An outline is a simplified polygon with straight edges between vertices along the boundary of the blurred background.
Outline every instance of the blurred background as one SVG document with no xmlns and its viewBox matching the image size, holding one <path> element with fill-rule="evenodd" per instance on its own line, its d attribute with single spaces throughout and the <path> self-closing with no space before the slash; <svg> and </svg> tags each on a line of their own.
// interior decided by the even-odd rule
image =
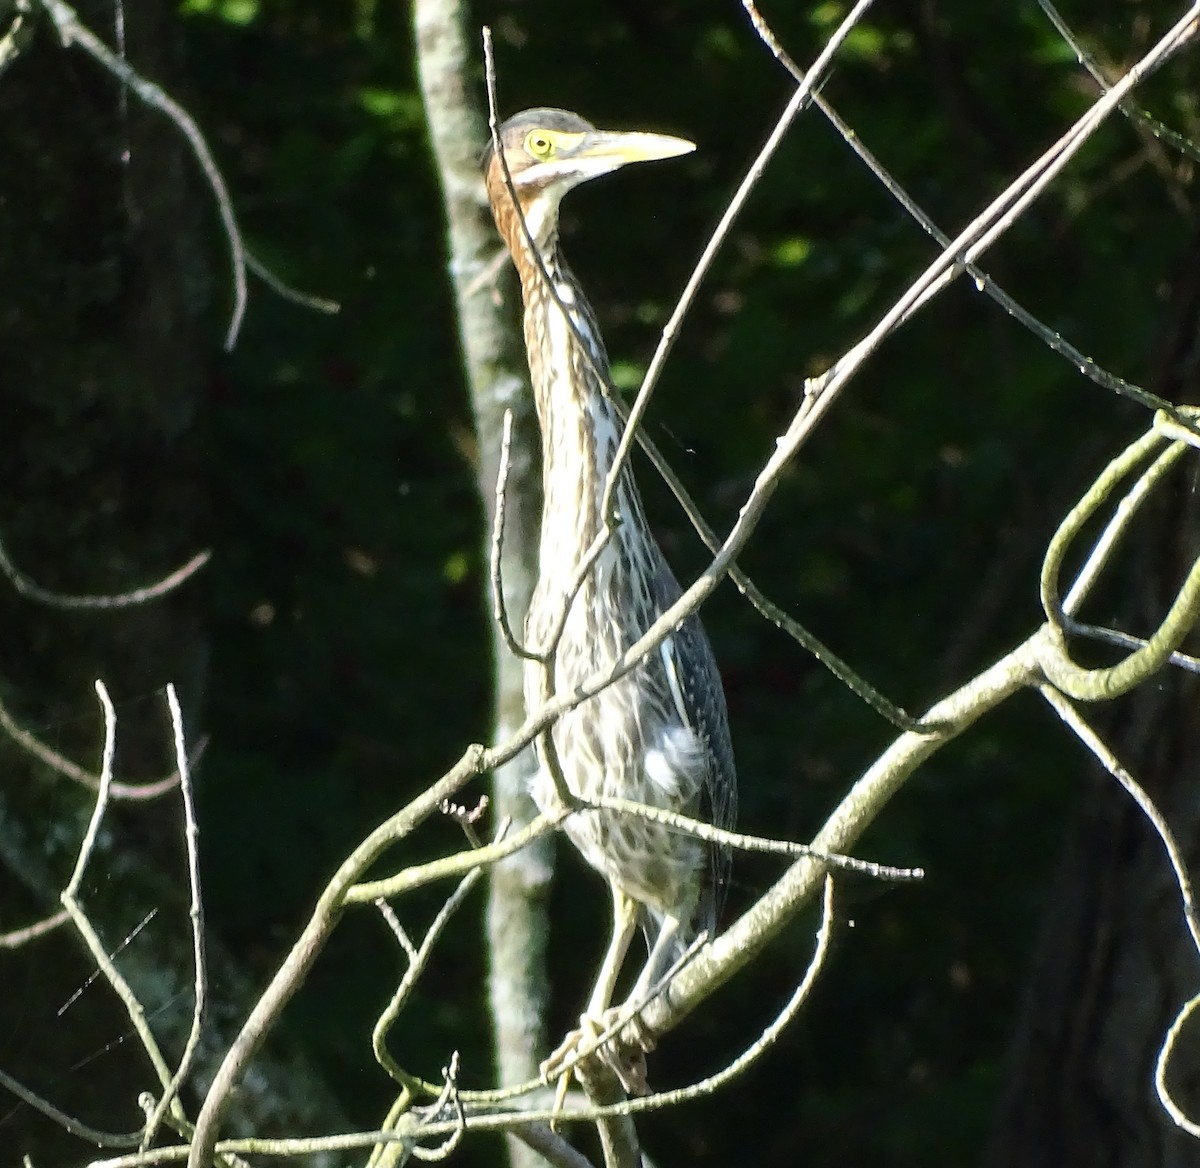
<svg viewBox="0 0 1200 1168">
<path fill-rule="evenodd" d="M 208 547 L 212 563 L 166 601 L 123 613 L 54 611 L 0 594 L 0 697 L 51 747 L 94 766 L 101 737 L 91 681 L 103 676 L 118 702 L 121 777 L 147 779 L 172 769 L 162 685 L 181 686 L 192 742 L 207 742 L 197 775 L 207 925 L 252 989 L 264 985 L 339 862 L 362 836 L 490 732 L 491 657 L 474 437 L 446 268 L 443 209 L 427 141 L 407 5 L 309 0 L 147 0 L 126 10 L 86 0 L 78 16 L 188 108 L 213 148 L 251 250 L 291 285 L 341 303 L 336 316 L 307 311 L 255 282 L 237 348 L 221 349 L 231 304 L 226 247 L 204 179 L 174 130 L 78 52 L 63 51 L 46 21 L 0 79 L 0 434 L 0 533 L 15 561 L 46 587 L 79 594 L 140 586 Z M 810 1006 L 772 1052 L 721 1097 L 644 1120 L 645 1146 L 658 1163 L 795 1165 L 1164 1164 L 1170 1161 L 1149 1086 L 1154 1046 L 1189 985 L 1178 914 L 1148 832 L 1045 707 L 1020 696 L 925 765 L 857 847 L 859 856 L 927 869 L 916 886 L 844 881 L 845 928 Z M 788 473 L 741 564 L 765 591 L 898 703 L 914 713 L 973 676 L 1037 626 L 1040 554 L 1059 520 L 1108 459 L 1148 425 L 1146 411 L 1100 390 L 961 279 L 873 358 Z M 565 250 L 598 311 L 619 386 L 633 390 L 704 240 L 793 88 L 736 3 L 497 0 L 473 8 L 494 29 L 502 111 L 562 105 L 605 127 L 660 130 L 696 140 L 694 155 L 585 186 L 564 207 Z M 655 395 L 647 427 L 718 531 L 725 531 L 813 376 L 862 335 L 937 252 L 814 109 L 789 134 L 708 279 Z M 1037 6 L 906 0 L 880 6 L 848 41 L 823 92 L 941 227 L 953 234 L 1092 102 L 1095 87 Z M 1171 396 L 1196 400 L 1197 254 L 1193 160 L 1118 116 L 983 262 L 1010 294 L 1109 370 Z M 746 831 L 807 839 L 894 731 L 726 585 L 703 610 L 727 689 Z M 66 933 L 0 957 L 0 1067 L 100 1126 L 129 1130 L 149 1074 L 100 982 L 59 1013 L 91 968 Z M 314 1069 L 314 1113 L 367 1129 L 378 1123 L 392 1095 L 368 1042 L 402 964 L 378 919 L 351 916 L 285 1017 L 290 1055 Z M 154 908 L 126 955 L 180 953 L 174 974 L 148 990 L 150 1012 L 191 1009 L 179 806 L 121 804 L 85 891 L 112 949 Z M 91 797 L 2 746 L 0 930 L 48 912 L 70 866 Z M 466 1086 L 491 1079 L 479 894 L 448 936 L 392 1041 L 403 1064 L 432 1079 L 458 1048 Z M 653 1057 L 656 1088 L 695 1080 L 750 1043 L 786 998 L 810 957 L 814 921 L 804 917 Z M 1097 715 L 1137 772 L 1177 812 L 1186 847 L 1195 811 L 1195 691 L 1166 676 L 1160 689 Z M 1094 605 L 1095 619 L 1145 632 L 1188 561 L 1191 479 L 1161 498 Z M 551 935 L 552 1034 L 576 1016 L 608 936 L 608 900 L 601 881 L 561 847 Z M 1163 32 L 1176 6 L 1139 0 L 1092 0 L 1063 11 L 1115 79 Z M 88 1151 L 0 1094 L 0 1146 L 44 1164 L 83 1162 Z M 637 469 L 655 529 L 681 580 L 706 563 L 701 544 L 647 463 Z M 1197 133 L 1195 52 L 1140 88 L 1136 103 L 1186 136 Z M 812 60 L 846 8 L 826 3 L 763 7 L 784 45 L 801 64 Z M 746 907 L 781 870 L 776 860 L 738 859 L 729 912 Z M 458 848 L 458 827 L 435 821 L 397 862 Z M 457 1162 L 496 1163 L 499 1143 L 469 1140 Z M 419 923 L 441 902 L 436 888 L 402 906 Z"/>
</svg>

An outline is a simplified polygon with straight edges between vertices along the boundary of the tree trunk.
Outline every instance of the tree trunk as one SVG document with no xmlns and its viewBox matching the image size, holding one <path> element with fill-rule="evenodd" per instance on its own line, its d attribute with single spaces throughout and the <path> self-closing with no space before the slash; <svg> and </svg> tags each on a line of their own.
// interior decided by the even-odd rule
<svg viewBox="0 0 1200 1168">
<path fill-rule="evenodd" d="M 517 324 L 515 281 L 490 217 L 479 166 L 487 135 L 482 94 L 466 80 L 477 57 L 469 48 L 466 11 L 457 0 L 418 0 L 414 7 L 420 82 L 447 213 L 449 265 L 454 283 L 461 340 L 477 435 L 476 473 L 486 521 L 485 548 L 490 544 L 504 411 L 513 413 L 512 458 L 506 493 L 506 520 L 501 561 L 504 601 L 510 623 L 519 636 L 536 575 L 536 546 L 540 509 L 536 423 Z M 547 899 L 553 868 L 553 841 L 545 838 L 492 868 L 488 910 L 489 990 L 500 1083 L 511 1084 L 534 1077 L 545 1042 Z M 493 623 L 495 735 L 500 741 L 524 721 L 522 667 Z M 536 764 L 531 747 L 494 775 L 494 823 L 508 818 L 516 831 L 537 813 L 527 791 Z M 513 1165 L 541 1164 L 541 1159 L 526 1146 L 510 1138 L 509 1147 Z"/>
</svg>

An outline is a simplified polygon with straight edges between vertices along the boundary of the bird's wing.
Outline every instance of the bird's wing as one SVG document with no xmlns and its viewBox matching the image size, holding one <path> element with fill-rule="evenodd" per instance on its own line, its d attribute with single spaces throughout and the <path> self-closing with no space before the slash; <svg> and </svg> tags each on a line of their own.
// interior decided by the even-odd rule
<svg viewBox="0 0 1200 1168">
<path fill-rule="evenodd" d="M 671 688 L 679 717 L 696 735 L 708 754 L 708 764 L 704 778 L 702 818 L 722 829 L 732 829 L 736 820 L 737 800 L 737 780 L 725 699 L 719 672 L 708 638 L 698 617 L 692 616 L 664 643 L 663 651 L 670 656 L 675 682 Z M 719 908 L 728 884 L 731 854 L 727 846 L 717 845 L 709 848 L 714 911 Z M 656 582 L 661 612 L 682 593 L 665 562 Z"/>
</svg>

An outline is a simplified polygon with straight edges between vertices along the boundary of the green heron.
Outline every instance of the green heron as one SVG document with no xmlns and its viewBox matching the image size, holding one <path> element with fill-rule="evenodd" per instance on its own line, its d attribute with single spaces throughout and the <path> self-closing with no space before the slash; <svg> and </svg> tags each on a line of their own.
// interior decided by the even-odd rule
<svg viewBox="0 0 1200 1168">
<path fill-rule="evenodd" d="M 541 259 L 532 254 L 494 149 L 484 156 L 486 186 L 495 219 L 519 272 L 524 304 L 524 334 L 542 440 L 543 503 L 538 575 L 525 625 L 527 645 L 542 650 L 562 627 L 550 664 L 528 660 L 525 675 L 526 702 L 533 711 L 552 693 L 571 694 L 583 680 L 609 668 L 680 595 L 680 588 L 649 528 L 633 474 L 626 464 L 611 496 L 617 519 L 609 541 L 571 600 L 574 580 L 603 523 L 602 502 L 623 426 L 608 394 L 609 365 L 594 314 L 559 250 L 559 201 L 573 186 L 633 162 L 673 157 L 695 149 L 688 140 L 648 133 L 602 132 L 574 113 L 542 107 L 520 113 L 499 127 L 499 140 L 524 221 Z M 562 716 L 551 728 L 552 741 L 568 788 L 578 796 L 617 796 L 731 827 L 736 807 L 736 779 L 722 683 L 700 620 L 692 616 L 630 673 Z M 728 851 L 662 825 L 607 810 L 571 814 L 564 831 L 589 864 L 609 881 L 614 905 L 614 932 L 583 1020 L 594 1027 L 605 1018 L 633 932 L 641 924 L 651 952 L 628 1000 L 640 1001 L 705 929 L 711 933 L 728 866 Z M 560 808 L 545 756 L 530 791 L 543 812 Z"/>
</svg>

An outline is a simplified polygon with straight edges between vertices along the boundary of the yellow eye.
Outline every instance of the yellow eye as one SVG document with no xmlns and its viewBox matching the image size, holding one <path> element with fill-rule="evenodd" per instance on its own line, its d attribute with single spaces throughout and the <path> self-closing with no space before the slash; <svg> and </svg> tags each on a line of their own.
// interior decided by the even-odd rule
<svg viewBox="0 0 1200 1168">
<path fill-rule="evenodd" d="M 541 130 L 533 130 L 526 136 L 525 147 L 528 153 L 537 159 L 546 159 L 553 151 L 554 145 L 548 134 Z"/>
</svg>

